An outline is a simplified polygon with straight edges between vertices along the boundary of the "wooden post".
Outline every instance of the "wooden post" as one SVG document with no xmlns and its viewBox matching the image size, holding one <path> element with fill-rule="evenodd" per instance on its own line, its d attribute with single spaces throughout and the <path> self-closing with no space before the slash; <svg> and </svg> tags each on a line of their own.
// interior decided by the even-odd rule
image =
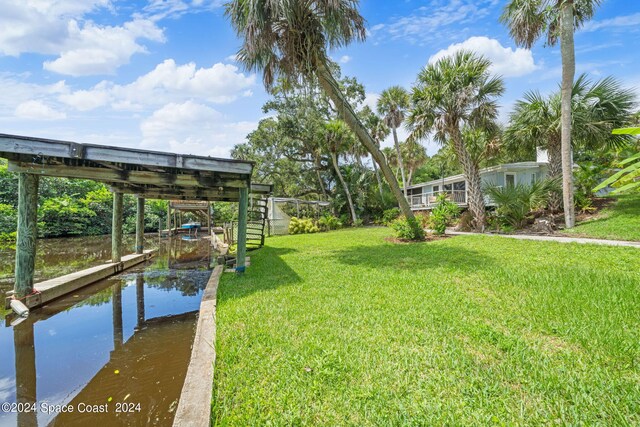
<svg viewBox="0 0 640 427">
<path fill-rule="evenodd" d="M 238 223 L 237 253 L 236 266 L 236 273 L 242 273 L 245 271 L 246 246 L 247 232 L 247 221 L 248 199 L 248 188 L 239 188 L 239 200 Z"/>
<path fill-rule="evenodd" d="M 123 194 L 119 192 L 113 192 L 113 205 L 112 228 L 112 262 L 121 262 L 122 252 L 122 236 L 123 214 Z"/>
<path fill-rule="evenodd" d="M 39 179 L 38 175 L 23 173 L 19 173 L 18 202 L 18 216 L 16 250 L 15 265 L 15 282 L 14 287 L 15 297 L 21 298 L 33 292 L 33 281 L 35 265 L 37 230 L 37 206 Z"/>
<path fill-rule="evenodd" d="M 137 197 L 137 206 L 136 229 L 136 254 L 142 254 L 144 250 L 144 227 L 145 205 L 145 199 L 141 197 Z"/>
<path fill-rule="evenodd" d="M 209 234 L 211 234 L 211 209 L 212 211 L 210 202 L 206 202 L 208 203 L 207 215 L 208 229 Z"/>
<path fill-rule="evenodd" d="M 143 273 L 139 273 L 136 278 L 136 288 L 137 310 L 137 322 L 138 328 L 141 328 L 146 318 L 145 313 L 144 290 L 144 278 Z"/>
<path fill-rule="evenodd" d="M 33 322 L 29 320 L 25 320 L 13 328 L 14 339 L 16 392 L 16 398 L 15 402 L 19 405 L 35 405 L 37 401 L 36 388 L 37 383 L 35 346 Z M 17 412 L 17 425 L 28 427 L 37 427 L 37 411 L 21 410 Z"/>
<path fill-rule="evenodd" d="M 172 233 L 171 232 L 171 210 L 170 203 L 171 203 L 168 199 L 167 204 L 168 202 L 167 209 L 167 224 L 168 236 L 170 237 Z"/>
<path fill-rule="evenodd" d="M 122 305 L 122 290 L 121 285 L 122 284 L 118 283 L 112 286 L 112 313 L 113 329 L 114 351 L 115 351 L 122 347 L 123 343 L 123 328 Z"/>
</svg>

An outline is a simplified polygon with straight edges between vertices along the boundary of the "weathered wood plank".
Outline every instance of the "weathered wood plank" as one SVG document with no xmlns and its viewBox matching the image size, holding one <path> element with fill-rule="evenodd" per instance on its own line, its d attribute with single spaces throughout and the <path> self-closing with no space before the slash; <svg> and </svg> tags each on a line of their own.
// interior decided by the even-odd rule
<svg viewBox="0 0 640 427">
<path fill-rule="evenodd" d="M 197 176 L 189 174 L 183 174 L 161 173 L 149 171 L 119 171 L 107 168 L 85 167 L 72 168 L 65 165 L 36 165 L 18 162 L 10 161 L 8 167 L 8 171 L 15 172 L 38 173 L 38 175 L 94 180 L 109 183 L 115 183 L 141 185 L 168 185 L 182 187 L 217 188 L 221 187 L 240 188 L 248 186 L 247 180 L 237 179 L 226 179 L 215 176 Z M 131 188 L 127 193 L 134 193 L 135 189 Z"/>
<path fill-rule="evenodd" d="M 0 134 L 0 153 L 13 153 L 26 155 L 68 158 L 81 158 L 93 161 L 101 161 L 149 166 L 181 168 L 193 170 L 199 170 L 225 172 L 251 175 L 253 168 L 253 162 L 230 159 L 222 159 L 209 157 L 158 152 L 138 149 L 105 146 L 90 144 L 82 144 L 71 142 L 15 135 Z"/>
<path fill-rule="evenodd" d="M 239 189 L 239 199 L 238 222 L 238 231 L 237 254 L 237 260 L 236 271 L 239 273 L 243 273 L 246 267 L 245 264 L 247 240 L 247 221 L 248 199 L 248 193 L 247 189 Z"/>
</svg>

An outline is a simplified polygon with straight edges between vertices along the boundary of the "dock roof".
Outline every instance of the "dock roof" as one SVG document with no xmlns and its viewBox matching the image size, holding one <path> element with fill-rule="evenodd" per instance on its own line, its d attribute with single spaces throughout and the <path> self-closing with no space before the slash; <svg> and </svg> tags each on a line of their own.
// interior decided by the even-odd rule
<svg viewBox="0 0 640 427">
<path fill-rule="evenodd" d="M 133 194 L 152 199 L 225 201 L 238 201 L 238 188 L 250 188 L 250 193 L 259 194 L 269 194 L 272 190 L 272 185 L 251 182 L 254 163 L 250 161 L 171 153 L 129 148 L 80 143 L 15 135 L 0 134 L 0 156 L 9 160 L 9 171 L 48 176 L 95 180 L 110 186 L 113 191 Z"/>
</svg>

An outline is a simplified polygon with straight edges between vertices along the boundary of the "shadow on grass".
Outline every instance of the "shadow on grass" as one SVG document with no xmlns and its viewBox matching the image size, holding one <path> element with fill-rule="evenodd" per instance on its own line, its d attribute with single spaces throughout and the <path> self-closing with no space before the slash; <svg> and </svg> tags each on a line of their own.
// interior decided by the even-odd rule
<svg viewBox="0 0 640 427">
<path fill-rule="evenodd" d="M 455 244 L 454 237 L 443 242 L 431 242 L 404 244 L 380 244 L 373 246 L 358 245 L 334 252 L 334 256 L 337 262 L 347 265 L 359 265 L 375 269 L 391 267 L 401 270 L 413 270 L 450 269 L 471 272 L 490 268 L 497 261 L 485 254 L 461 245 Z"/>
<path fill-rule="evenodd" d="M 256 292 L 261 292 L 295 284 L 300 283 L 301 279 L 297 274 L 282 258 L 283 255 L 289 254 L 298 251 L 291 248 L 277 248 L 266 246 L 258 250 L 250 253 L 251 260 L 251 264 L 247 269 L 244 275 L 240 276 L 232 273 L 224 273 L 218 292 L 218 301 L 223 303 L 226 300 L 245 297 Z"/>
</svg>

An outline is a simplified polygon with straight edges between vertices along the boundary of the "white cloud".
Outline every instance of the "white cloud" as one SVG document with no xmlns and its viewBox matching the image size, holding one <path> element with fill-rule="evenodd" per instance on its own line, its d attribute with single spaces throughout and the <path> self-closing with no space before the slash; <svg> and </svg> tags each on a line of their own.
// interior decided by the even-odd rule
<svg viewBox="0 0 640 427">
<path fill-rule="evenodd" d="M 208 106 L 191 101 L 187 101 L 183 103 L 169 103 L 153 113 L 150 117 L 143 121 L 140 126 L 143 136 L 143 147 L 167 151 L 189 154 L 207 155 L 219 157 L 228 157 L 233 146 L 244 141 L 247 134 L 257 127 L 257 123 L 251 122 L 230 122 L 218 111 Z"/>
<path fill-rule="evenodd" d="M 140 17 L 120 25 L 112 26 L 100 25 L 84 18 L 87 14 L 103 9 L 112 9 L 110 0 L 61 0 L 55 1 L 25 0 L 23 1 L 4 2 L 0 16 L 0 55 L 18 56 L 23 53 L 34 53 L 57 56 L 56 58 L 43 63 L 43 67 L 47 70 L 62 74 L 76 76 L 114 73 L 117 68 L 127 63 L 134 54 L 147 52 L 146 47 L 140 43 L 140 39 L 158 42 L 165 42 L 163 31 L 152 20 Z"/>
<path fill-rule="evenodd" d="M 177 18 L 187 13 L 211 10 L 220 7 L 224 4 L 224 0 L 193 0 L 189 1 L 181 0 L 149 0 L 148 4 L 144 9 L 145 14 L 148 15 L 151 19 L 156 20 L 167 18 Z"/>
<path fill-rule="evenodd" d="M 461 50 L 469 50 L 482 55 L 489 59 L 492 63 L 491 72 L 507 77 L 513 77 L 525 75 L 534 71 L 539 67 L 535 64 L 533 56 L 530 50 L 520 48 L 514 49 L 502 46 L 500 41 L 486 37 L 471 37 L 463 42 L 450 45 L 447 49 L 441 50 L 429 58 L 429 63 L 435 63 L 440 59 L 454 54 Z"/>
<path fill-rule="evenodd" d="M 351 61 L 352 58 L 351 57 L 347 55 L 342 55 L 338 60 L 339 63 L 341 64 L 345 64 Z"/>
<path fill-rule="evenodd" d="M 165 42 L 163 31 L 152 22 L 148 20 L 139 19 L 125 23 L 123 26 L 98 26 L 90 22 L 87 23 L 81 28 L 77 21 L 71 20 L 68 25 L 68 38 L 62 51 L 57 59 L 43 63 L 45 69 L 62 74 L 77 76 L 104 74 L 113 74 L 117 68 L 127 63 L 134 54 L 147 52 L 146 48 L 138 43 L 137 39 L 145 39 L 160 42 Z"/>
<path fill-rule="evenodd" d="M 607 19 L 600 21 L 590 21 L 585 24 L 582 30 L 587 32 L 594 31 L 602 29 L 609 29 L 623 27 L 627 27 L 636 26 L 640 25 L 640 13 L 637 13 L 629 15 L 623 16 L 618 16 L 613 18 Z"/>
<path fill-rule="evenodd" d="M 58 120 L 66 118 L 66 113 L 58 111 L 38 100 L 31 100 L 22 103 L 17 106 L 15 110 L 15 116 L 22 119 L 41 120 Z"/>
<path fill-rule="evenodd" d="M 198 99 L 213 103 L 229 103 L 242 96 L 252 96 L 251 88 L 255 83 L 255 75 L 244 75 L 235 65 L 218 63 L 209 68 L 197 68 L 195 63 L 177 65 L 173 59 L 167 59 L 148 73 L 139 77 L 131 83 L 126 85 L 117 85 L 107 81 L 102 82 L 90 89 L 71 92 L 60 96 L 61 101 L 79 110 L 85 111 L 110 104 L 116 110 L 141 111 L 147 106 L 153 106 L 190 99 Z"/>
<path fill-rule="evenodd" d="M 498 3 L 494 0 L 431 0 L 428 5 L 420 7 L 407 16 L 395 16 L 390 18 L 388 22 L 376 24 L 369 29 L 372 36 L 379 40 L 385 39 L 404 40 L 411 43 L 424 44 L 459 37 L 461 33 L 467 30 L 466 26 L 487 16 Z"/>
</svg>

